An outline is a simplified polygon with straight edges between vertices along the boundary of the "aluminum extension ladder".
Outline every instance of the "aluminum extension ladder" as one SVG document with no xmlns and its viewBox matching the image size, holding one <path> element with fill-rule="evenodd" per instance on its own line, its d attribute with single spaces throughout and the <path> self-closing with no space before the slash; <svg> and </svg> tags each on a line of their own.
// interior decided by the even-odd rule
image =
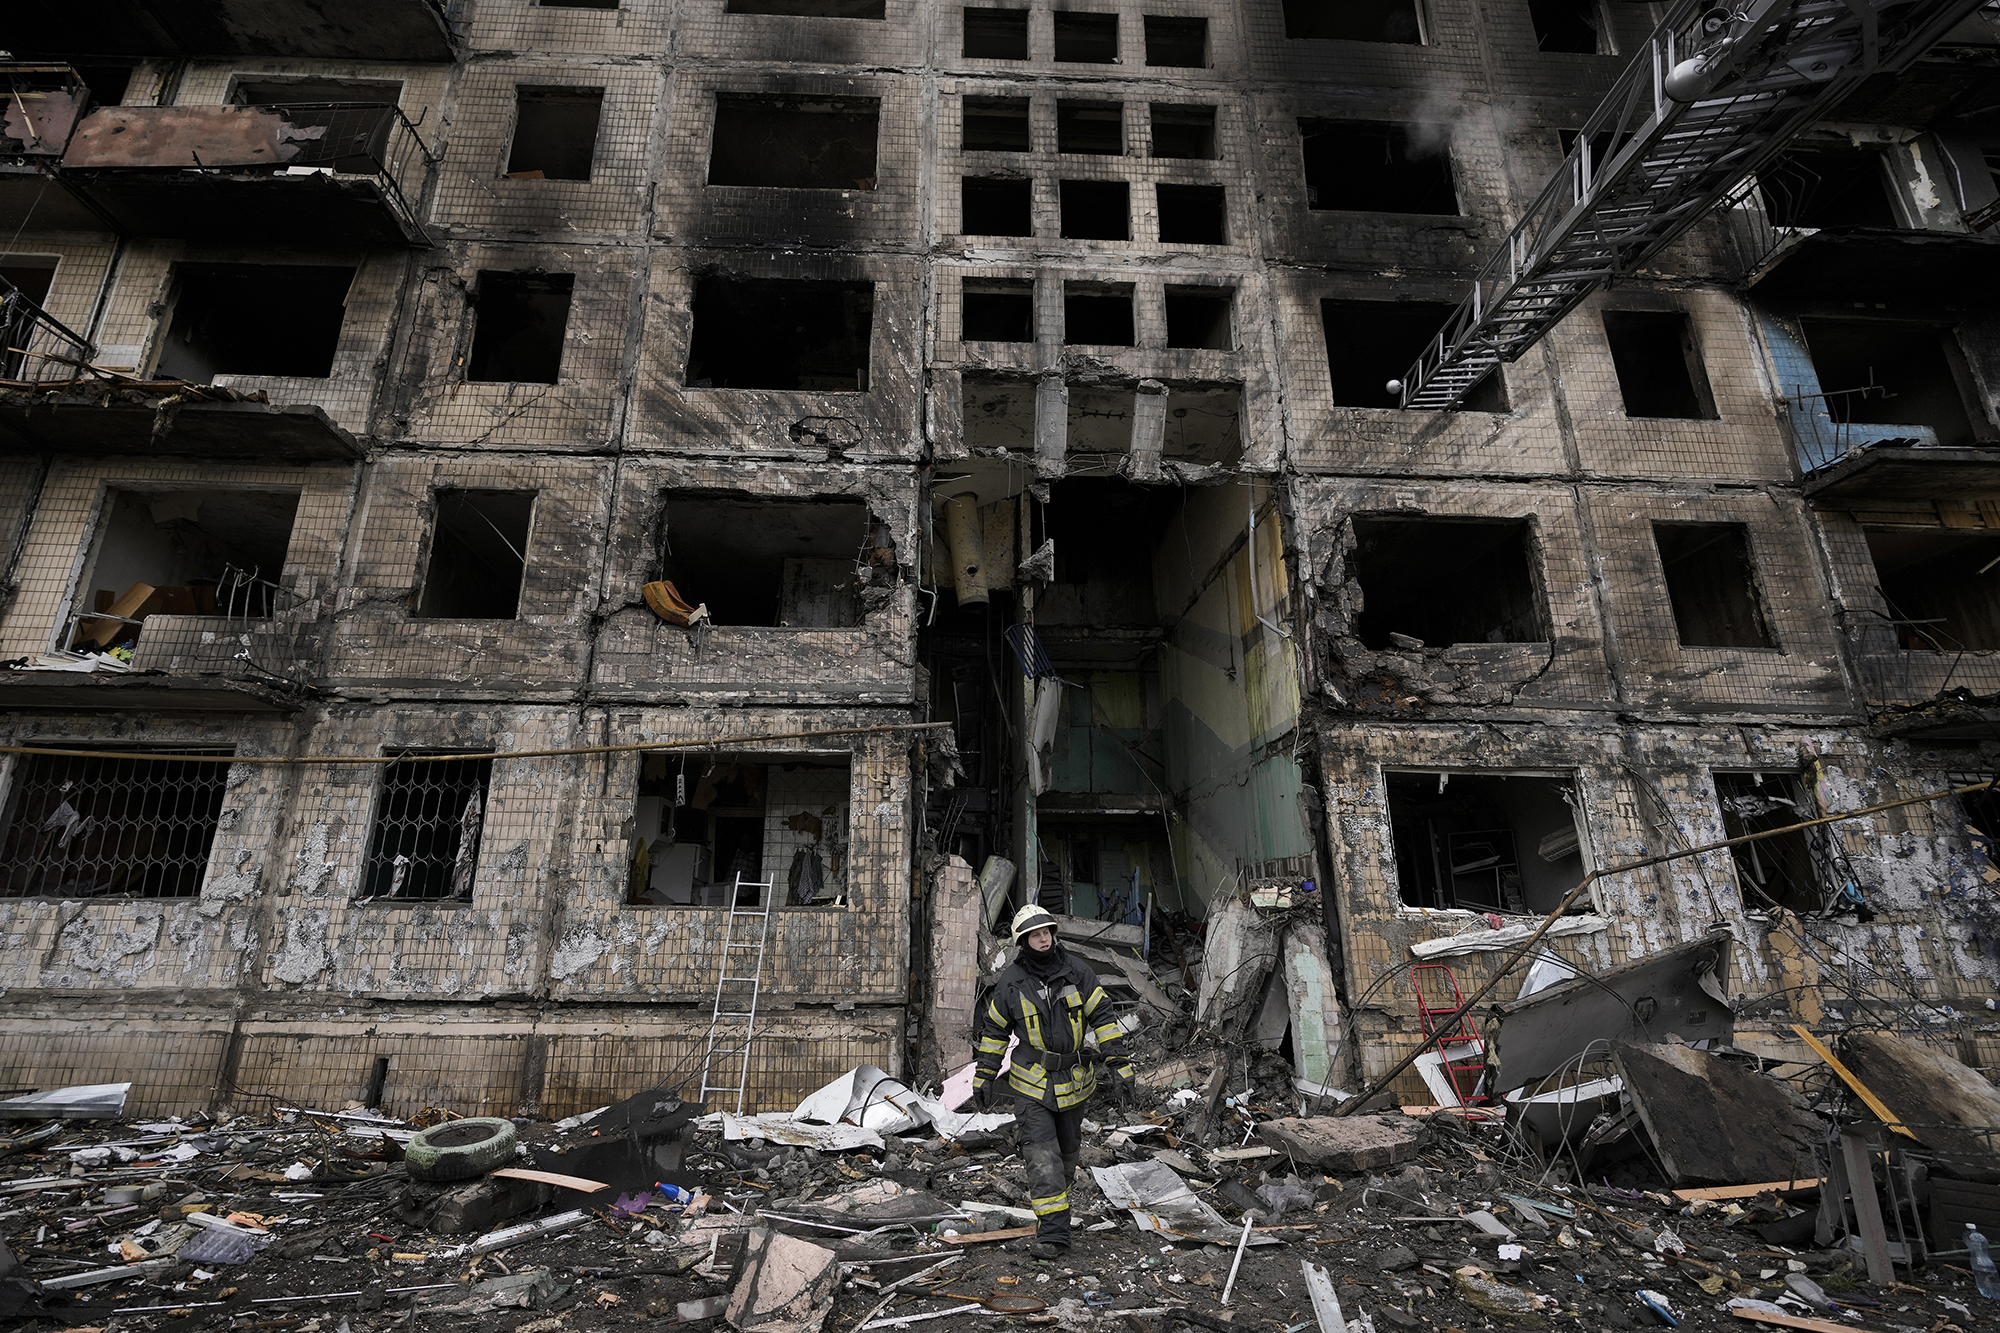
<svg viewBox="0 0 2000 1333">
<path fill-rule="evenodd" d="M 711 1093 L 735 1093 L 735 1114 L 742 1114 L 747 1082 L 747 1073 L 768 936 L 773 881 L 744 881 L 739 871 L 732 889 L 721 963 L 702 1070 L 700 1100 L 706 1106 Z M 724 1064 L 735 1056 L 737 1081 L 734 1085 L 713 1083 L 710 1079 L 727 1071 L 717 1070 L 718 1056 Z M 751 919 L 756 922 L 755 943 L 735 940 L 740 921 L 747 937 Z M 757 908 L 748 910 L 742 905 L 745 890 L 757 890 Z M 736 1025 L 740 1024 L 740 1044 L 725 1044 L 739 1041 Z M 738 961 L 743 952 L 749 958 Z"/>
</svg>

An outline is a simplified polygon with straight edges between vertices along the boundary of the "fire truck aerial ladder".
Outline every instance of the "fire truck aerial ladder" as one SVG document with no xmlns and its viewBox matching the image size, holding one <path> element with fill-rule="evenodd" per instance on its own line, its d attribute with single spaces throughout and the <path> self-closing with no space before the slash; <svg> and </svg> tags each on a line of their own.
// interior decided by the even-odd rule
<svg viewBox="0 0 2000 1333">
<path fill-rule="evenodd" d="M 1471 291 L 1391 393 L 1404 408 L 1450 409 L 1501 362 L 1514 362 L 1592 291 L 1639 268 L 1872 74 L 1903 71 L 1985 0 L 1678 0 L 1579 132 L 1564 162 L 1474 281 Z"/>
</svg>

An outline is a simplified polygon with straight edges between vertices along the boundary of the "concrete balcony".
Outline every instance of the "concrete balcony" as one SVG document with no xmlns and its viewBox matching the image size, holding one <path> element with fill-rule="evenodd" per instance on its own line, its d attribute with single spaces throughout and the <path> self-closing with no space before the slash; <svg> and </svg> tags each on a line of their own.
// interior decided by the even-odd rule
<svg viewBox="0 0 2000 1333">
<path fill-rule="evenodd" d="M 56 170 L 57 181 L 107 229 L 128 236 L 304 246 L 430 246 L 419 220 L 420 204 L 435 162 L 400 109 L 385 103 L 322 103 L 284 106 L 105 107 L 80 121 Z"/>
</svg>

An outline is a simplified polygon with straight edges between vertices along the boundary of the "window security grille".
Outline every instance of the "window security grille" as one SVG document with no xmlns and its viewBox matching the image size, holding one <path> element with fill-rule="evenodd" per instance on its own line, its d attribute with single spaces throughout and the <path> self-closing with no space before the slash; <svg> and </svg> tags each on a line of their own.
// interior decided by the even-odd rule
<svg viewBox="0 0 2000 1333">
<path fill-rule="evenodd" d="M 492 765 L 491 759 L 411 759 L 385 766 L 361 897 L 365 899 L 434 901 L 471 898 Z"/>
<path fill-rule="evenodd" d="M 16 769 L 6 806 L 5 834 L 0 836 L 0 897 L 191 897 L 199 894 L 218 821 L 230 764 L 154 758 L 102 758 L 79 755 L 24 755 Z M 230 756 L 233 749 L 176 749 L 178 755 Z"/>
</svg>

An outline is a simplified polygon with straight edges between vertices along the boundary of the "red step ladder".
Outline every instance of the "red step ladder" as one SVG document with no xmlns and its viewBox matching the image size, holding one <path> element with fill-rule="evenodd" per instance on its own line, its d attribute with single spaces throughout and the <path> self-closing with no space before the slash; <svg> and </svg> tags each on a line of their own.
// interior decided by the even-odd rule
<svg viewBox="0 0 2000 1333">
<path fill-rule="evenodd" d="M 1478 1090 L 1486 1071 L 1484 1038 L 1469 1012 L 1444 1029 L 1434 1045 L 1441 1058 L 1440 1069 L 1461 1106 L 1488 1104 L 1493 1099 Z M 1411 968 L 1411 980 L 1416 994 L 1418 1015 L 1426 1038 L 1439 1034 L 1440 1028 L 1464 1003 L 1464 998 L 1451 967 L 1441 964 L 1423 964 Z"/>
</svg>

